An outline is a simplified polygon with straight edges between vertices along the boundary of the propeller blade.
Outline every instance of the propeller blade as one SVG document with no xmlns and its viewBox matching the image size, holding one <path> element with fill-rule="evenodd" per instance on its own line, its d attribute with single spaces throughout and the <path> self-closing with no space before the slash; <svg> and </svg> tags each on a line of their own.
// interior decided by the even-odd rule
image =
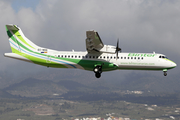
<svg viewBox="0 0 180 120">
<path fill-rule="evenodd" d="M 121 48 L 119 48 L 119 37 L 117 41 L 116 52 L 115 50 L 116 56 L 116 61 L 118 57 L 118 51 L 122 52 L 121 51 Z"/>
<path fill-rule="evenodd" d="M 118 50 L 116 53 L 116 61 L 118 57 Z"/>
<path fill-rule="evenodd" d="M 118 37 L 117 44 L 117 48 L 119 48 L 119 39 Z"/>
</svg>

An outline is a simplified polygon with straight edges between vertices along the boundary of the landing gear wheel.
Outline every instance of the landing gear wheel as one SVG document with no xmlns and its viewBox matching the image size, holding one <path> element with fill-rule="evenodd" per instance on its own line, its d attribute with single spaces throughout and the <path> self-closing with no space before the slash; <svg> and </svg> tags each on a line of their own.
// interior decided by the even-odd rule
<svg viewBox="0 0 180 120">
<path fill-rule="evenodd" d="M 96 78 L 100 78 L 101 77 L 101 73 L 95 73 Z"/>
<path fill-rule="evenodd" d="M 167 71 L 164 71 L 164 76 L 167 76 Z"/>
</svg>

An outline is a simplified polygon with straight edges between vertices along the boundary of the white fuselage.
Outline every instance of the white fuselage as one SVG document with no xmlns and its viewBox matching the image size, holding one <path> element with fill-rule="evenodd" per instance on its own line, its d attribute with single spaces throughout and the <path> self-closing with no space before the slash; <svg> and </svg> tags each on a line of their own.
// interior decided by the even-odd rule
<svg viewBox="0 0 180 120">
<path fill-rule="evenodd" d="M 157 70 L 170 69 L 176 66 L 176 63 L 166 58 L 165 55 L 161 54 L 151 53 L 119 53 L 118 58 L 116 58 L 116 54 L 101 53 L 93 53 L 83 52 L 79 52 L 71 51 L 73 52 L 67 51 L 53 51 L 49 53 L 53 54 L 56 57 L 66 58 L 73 59 L 78 59 L 94 61 L 104 61 L 115 64 L 117 67 L 118 65 L 118 69 L 128 69 L 145 70 Z M 160 58 L 160 56 L 164 56 L 164 58 Z M 50 49 L 49 51 L 51 51 Z"/>
</svg>

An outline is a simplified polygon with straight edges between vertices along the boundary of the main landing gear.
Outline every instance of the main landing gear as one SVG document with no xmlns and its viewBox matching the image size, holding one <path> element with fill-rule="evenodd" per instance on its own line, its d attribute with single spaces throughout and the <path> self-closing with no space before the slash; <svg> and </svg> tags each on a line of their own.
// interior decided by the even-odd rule
<svg viewBox="0 0 180 120">
<path fill-rule="evenodd" d="M 96 78 L 100 78 L 101 76 L 102 70 L 102 66 L 98 65 L 94 68 L 93 72 L 94 71 Z"/>
</svg>

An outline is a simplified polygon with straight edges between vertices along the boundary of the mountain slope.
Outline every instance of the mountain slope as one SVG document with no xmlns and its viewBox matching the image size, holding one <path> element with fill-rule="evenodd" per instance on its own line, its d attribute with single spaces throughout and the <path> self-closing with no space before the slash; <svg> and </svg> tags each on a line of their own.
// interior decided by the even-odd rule
<svg viewBox="0 0 180 120">
<path fill-rule="evenodd" d="M 45 80 L 44 81 L 32 78 L 29 78 L 22 81 L 19 83 L 14 84 L 4 89 L 5 90 L 14 95 L 19 95 L 27 97 L 34 97 L 47 95 L 51 95 L 55 93 L 62 94 L 67 92 L 67 89 L 65 87 L 57 85 L 56 83 L 51 81 Z"/>
<path fill-rule="evenodd" d="M 77 90 L 89 88 L 84 85 L 81 84 L 77 82 L 68 80 L 64 81 L 55 82 L 48 80 L 40 80 L 32 78 L 28 78 L 18 83 L 16 83 L 4 89 L 3 90 L 7 91 L 12 94 L 14 95 L 18 95 L 28 97 L 34 97 L 52 95 L 55 93 L 60 95 L 66 93 L 71 90 Z"/>
</svg>

